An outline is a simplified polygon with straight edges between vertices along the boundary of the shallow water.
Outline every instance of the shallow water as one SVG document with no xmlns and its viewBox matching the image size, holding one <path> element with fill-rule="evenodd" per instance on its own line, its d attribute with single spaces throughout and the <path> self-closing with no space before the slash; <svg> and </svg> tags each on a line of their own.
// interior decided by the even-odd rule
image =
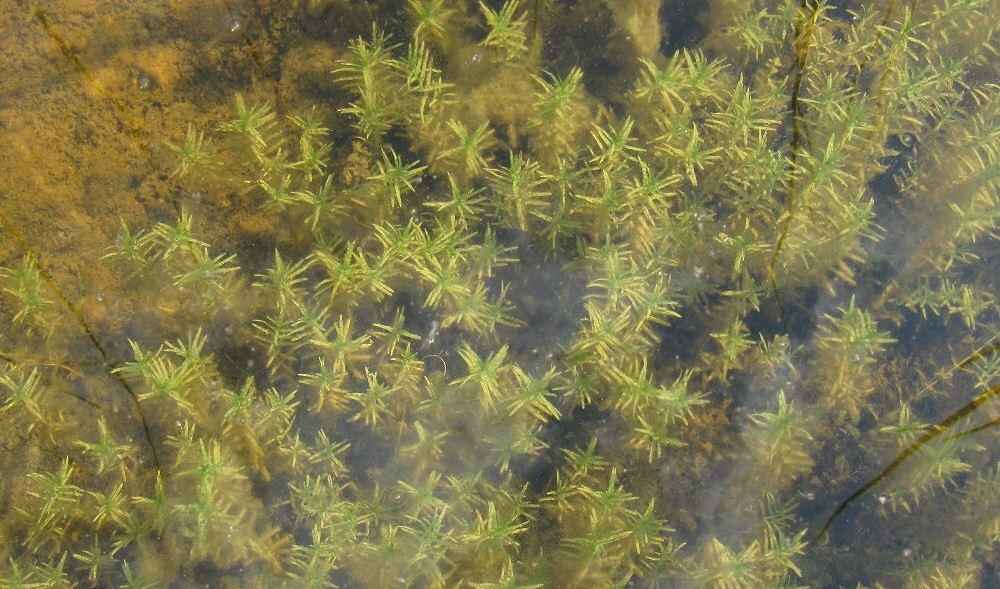
<svg viewBox="0 0 1000 589">
<path fill-rule="evenodd" d="M 4 586 L 136 586 L 547 587 L 994 586 L 998 503 L 995 227 L 1000 126 L 993 16 L 987 2 L 913 7 L 914 31 L 896 3 L 796 16 L 764 1 L 745 13 L 725 2 L 546 3 L 442 3 L 443 17 L 420 24 L 415 2 L 87 1 L 19 3 L 0 8 L 0 171 L 2 306 L 0 397 L 0 578 Z M 425 41 L 431 78 L 407 81 L 400 72 L 412 38 Z M 564 110 L 549 110 L 545 91 L 571 79 L 574 66 L 583 72 Z M 246 113 L 266 115 L 259 136 L 239 132 L 237 94 Z M 351 63 L 389 35 L 368 79 Z M 387 122 L 357 116 L 365 104 L 383 109 Z"/>
</svg>

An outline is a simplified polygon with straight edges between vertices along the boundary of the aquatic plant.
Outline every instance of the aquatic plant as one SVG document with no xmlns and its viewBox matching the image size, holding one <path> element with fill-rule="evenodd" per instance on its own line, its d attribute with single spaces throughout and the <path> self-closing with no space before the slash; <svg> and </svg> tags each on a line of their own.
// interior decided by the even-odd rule
<svg viewBox="0 0 1000 589">
<path fill-rule="evenodd" d="M 2 355 L 0 423 L 20 433 L 7 444 L 29 456 L 16 469 L 4 518 L 2 583 L 11 586 L 230 584 L 245 586 L 487 587 L 932 585 L 945 580 L 989 584 L 985 559 L 997 543 L 996 307 L 989 264 L 996 236 L 998 111 L 994 31 L 1000 18 L 986 1 L 882 2 L 854 11 L 820 2 L 712 2 L 702 11 L 707 36 L 661 55 L 644 36 L 619 58 L 625 80 L 579 62 L 566 66 L 544 49 L 575 16 L 623 21 L 639 33 L 653 3 L 630 2 L 585 14 L 548 2 L 409 2 L 405 29 L 365 22 L 325 68 L 335 92 L 326 104 L 293 107 L 260 99 L 259 87 L 235 93 L 232 117 L 188 126 L 183 144 L 167 143 L 179 197 L 172 217 L 144 229 L 125 222 L 106 256 L 130 313 L 95 331 L 30 255 L 0 273 L 13 343 Z M 254 246 L 244 246 L 193 192 L 236 194 L 268 219 Z M 855 545 L 852 562 L 839 547 L 858 537 L 905 548 L 889 555 L 876 544 Z M 595 93 L 607 75 L 629 90 L 614 99 Z M 82 334 L 56 341 L 54 325 Z M 97 349 L 99 360 L 78 363 L 81 351 Z"/>
</svg>

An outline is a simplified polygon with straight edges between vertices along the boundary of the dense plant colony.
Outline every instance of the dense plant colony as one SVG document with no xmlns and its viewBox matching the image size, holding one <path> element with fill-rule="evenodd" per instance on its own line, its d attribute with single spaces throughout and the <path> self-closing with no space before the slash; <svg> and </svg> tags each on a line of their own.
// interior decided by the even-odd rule
<svg viewBox="0 0 1000 589">
<path fill-rule="evenodd" d="M 406 31 L 373 25 L 329 63 L 334 102 L 288 114 L 246 93 L 236 94 L 233 118 L 168 143 L 179 197 L 176 217 L 144 229 L 126 223 L 105 259 L 119 274 L 134 316 L 108 319 L 106 331 L 87 328 L 31 255 L 2 271 L 7 312 L 17 337 L 3 352 L 0 420 L 20 433 L 9 445 L 22 456 L 2 510 L 4 587 L 215 585 L 276 587 L 729 587 L 854 586 L 972 587 L 996 577 L 985 565 L 1000 537 L 1000 489 L 993 398 L 999 369 L 994 272 L 1000 155 L 993 3 L 980 0 L 853 3 L 715 1 L 701 17 L 713 25 L 699 45 L 658 53 L 642 38 L 622 61 L 627 91 L 598 95 L 587 84 L 607 74 L 548 57 L 544 49 L 573 13 L 555 2 L 408 0 Z M 253 245 L 225 252 L 210 240 L 213 223 L 189 194 L 234 194 L 272 220 Z M 616 9 L 622 23 L 647 9 L 637 1 Z"/>
</svg>

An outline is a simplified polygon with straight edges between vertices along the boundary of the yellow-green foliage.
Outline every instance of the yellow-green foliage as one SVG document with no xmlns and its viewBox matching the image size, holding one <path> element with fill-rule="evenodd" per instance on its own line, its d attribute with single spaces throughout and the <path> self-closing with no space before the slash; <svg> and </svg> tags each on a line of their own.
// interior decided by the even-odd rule
<svg viewBox="0 0 1000 589">
<path fill-rule="evenodd" d="M 543 50 L 574 12 L 553 2 L 409 2 L 396 4 L 408 32 L 369 25 L 327 64 L 338 102 L 286 113 L 249 91 L 235 94 L 233 117 L 204 129 L 188 126 L 183 144 L 168 144 L 178 189 L 234 194 L 271 221 L 251 247 L 213 243 L 209 211 L 194 199 L 150 229 L 127 226 L 107 255 L 131 315 L 100 334 L 52 309 L 65 307 L 31 256 L 0 274 L 14 342 L 0 357 L 0 428 L 18 428 L 24 460 L 0 512 L 4 586 L 172 586 L 191 583 L 251 587 L 744 587 L 807 586 L 989 584 L 979 560 L 997 544 L 996 367 L 995 257 L 1000 133 L 994 6 L 986 1 L 875 2 L 853 11 L 823 2 L 710 1 L 702 12 L 707 36 L 665 56 L 646 40 L 618 60 L 627 74 L 614 101 L 587 90 L 606 73 L 582 63 L 563 67 Z M 638 31 L 655 2 L 610 11 Z M 844 561 L 852 537 L 882 543 L 855 547 L 859 562 Z M 837 507 L 889 466 L 885 481 Z M 610 18 L 602 3 L 592 3 L 590 18 Z M 56 327 L 85 333 L 55 342 Z M 938 421 L 951 428 L 920 442 Z M 822 542 L 814 536 L 836 509 Z"/>
</svg>

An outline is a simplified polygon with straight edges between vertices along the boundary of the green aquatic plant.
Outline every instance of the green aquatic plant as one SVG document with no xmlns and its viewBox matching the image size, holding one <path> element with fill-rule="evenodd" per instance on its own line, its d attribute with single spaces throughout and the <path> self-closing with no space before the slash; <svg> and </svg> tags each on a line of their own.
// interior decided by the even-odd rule
<svg viewBox="0 0 1000 589">
<path fill-rule="evenodd" d="M 521 10 L 521 0 L 509 0 L 498 10 L 494 10 L 482 1 L 478 2 L 488 29 L 486 37 L 482 42 L 484 46 L 498 50 L 506 60 L 516 59 L 527 52 L 527 13 Z"/>
<path fill-rule="evenodd" d="M 433 170 L 449 172 L 449 164 L 455 167 L 454 172 L 474 176 L 480 174 L 490 163 L 483 154 L 496 145 L 492 130 L 486 122 L 473 129 L 469 129 L 460 121 L 450 119 L 447 124 L 454 136 L 450 145 L 439 154 L 432 154 L 430 158 Z M 464 163 L 464 169 L 456 166 Z"/>
<path fill-rule="evenodd" d="M 350 24 L 353 38 L 312 39 L 328 48 L 322 96 L 264 100 L 259 87 L 236 92 L 235 113 L 189 126 L 184 144 L 174 147 L 177 209 L 142 229 L 125 222 L 106 256 L 127 316 L 93 329 L 82 319 L 69 323 L 86 333 L 58 341 L 50 335 L 64 314 L 83 317 L 28 254 L 2 273 L 11 344 L 0 355 L 0 420 L 21 426 L 7 444 L 34 450 L 16 472 L 24 480 L 0 531 L 11 542 L 0 574 L 7 584 L 165 586 L 178 582 L 252 586 L 574 587 L 619 586 L 739 587 L 991 583 L 985 556 L 995 550 L 997 501 L 995 406 L 997 309 L 989 267 L 996 242 L 997 87 L 983 81 L 995 68 L 997 18 L 986 2 L 877 3 L 853 12 L 822 2 L 710 2 L 701 9 L 705 38 L 681 40 L 668 56 L 625 34 L 608 71 L 549 54 L 550 43 L 582 41 L 566 25 L 649 14 L 650 4 L 407 1 L 386 4 L 407 14 L 390 25 Z M 860 545 L 864 558 L 846 562 L 848 536 L 911 545 L 911 557 Z M 249 218 L 220 214 L 237 197 Z M 101 361 L 75 361 L 89 345 L 100 350 Z"/>
<path fill-rule="evenodd" d="M 37 261 L 30 256 L 22 257 L 20 265 L 15 268 L 3 268 L 2 277 L 7 284 L 2 290 L 15 301 L 16 309 L 13 315 L 13 321 L 27 326 L 32 329 L 52 332 L 54 328 L 52 316 L 46 310 L 51 309 L 54 302 L 50 294 L 46 294 L 47 286 L 43 280 Z"/>
<path fill-rule="evenodd" d="M 408 0 L 408 5 L 414 17 L 416 24 L 413 30 L 413 36 L 418 39 L 424 36 L 428 37 L 437 45 L 443 47 L 450 43 L 447 33 L 449 20 L 456 14 L 456 9 L 448 7 L 446 0 Z"/>
<path fill-rule="evenodd" d="M 180 157 L 180 162 L 172 174 L 181 177 L 188 175 L 191 171 L 199 166 L 203 166 L 211 162 L 212 152 L 210 148 L 210 142 L 205 141 L 203 132 L 196 131 L 193 127 L 189 125 L 183 144 L 177 145 L 167 142 L 166 145 Z"/>
<path fill-rule="evenodd" d="M 276 115 L 267 104 L 248 106 L 241 94 L 237 93 L 235 98 L 236 106 L 236 117 L 230 121 L 222 124 L 218 127 L 221 131 L 228 132 L 236 136 L 243 147 L 250 150 L 258 159 L 263 159 L 263 155 L 272 142 L 270 136 L 274 129 Z"/>
</svg>

